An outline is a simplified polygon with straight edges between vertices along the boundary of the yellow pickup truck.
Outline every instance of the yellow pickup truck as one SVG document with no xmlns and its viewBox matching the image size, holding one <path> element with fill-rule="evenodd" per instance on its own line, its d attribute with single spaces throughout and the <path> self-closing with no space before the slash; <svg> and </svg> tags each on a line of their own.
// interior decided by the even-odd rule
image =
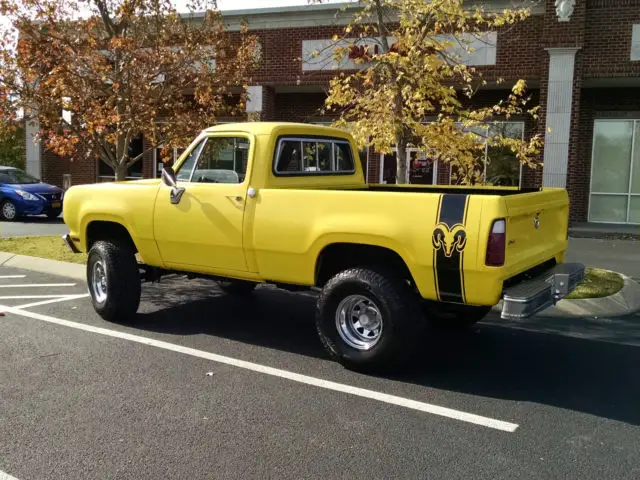
<svg viewBox="0 0 640 480">
<path fill-rule="evenodd" d="M 367 369 L 385 365 L 411 349 L 426 322 L 459 327 L 478 321 L 502 300 L 504 319 L 526 318 L 550 306 L 574 289 L 583 279 L 584 266 L 563 263 L 568 231 L 568 196 L 564 189 L 467 188 L 454 186 L 366 185 L 353 139 L 343 130 L 306 124 L 257 122 L 220 125 L 201 132 L 173 166 L 164 168 L 161 179 L 74 186 L 65 194 L 64 219 L 70 231 L 63 239 L 74 252 L 88 252 L 87 279 L 94 308 L 103 318 L 113 321 L 134 320 L 140 302 L 141 282 L 176 272 L 213 278 L 229 293 L 249 295 L 258 283 L 271 283 L 287 289 L 319 288 L 316 323 L 320 339 L 331 356 L 350 368 Z"/>
</svg>

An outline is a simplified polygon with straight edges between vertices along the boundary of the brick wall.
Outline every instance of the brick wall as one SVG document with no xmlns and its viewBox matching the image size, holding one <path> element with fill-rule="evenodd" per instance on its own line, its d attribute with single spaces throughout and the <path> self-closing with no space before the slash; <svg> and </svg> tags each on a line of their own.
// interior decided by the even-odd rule
<svg viewBox="0 0 640 480">
<path fill-rule="evenodd" d="M 275 95 L 275 119 L 279 121 L 296 122 L 331 121 L 331 117 L 323 117 L 320 111 L 324 103 L 326 96 L 323 92 L 311 93 L 280 93 Z"/>
<path fill-rule="evenodd" d="M 544 51 L 541 47 L 544 21 L 544 16 L 533 16 L 520 23 L 499 29 L 498 34 L 496 57 L 496 65 L 480 67 L 479 70 L 487 80 L 495 80 L 498 76 L 509 80 L 525 79 L 536 80 L 540 77 L 543 67 L 544 59 Z"/>
<path fill-rule="evenodd" d="M 544 48 L 579 47 L 576 57 L 574 90 L 572 109 L 567 188 L 571 196 L 571 220 L 587 220 L 593 119 L 600 115 L 621 115 L 631 111 L 640 111 L 640 88 L 590 88 L 594 81 L 614 80 L 619 77 L 640 77 L 640 62 L 630 62 L 631 26 L 640 22 L 640 0 L 578 0 L 569 23 L 557 21 L 554 0 L 544 0 L 546 14 L 534 16 L 519 24 L 499 29 L 495 66 L 479 67 L 487 80 L 504 77 L 508 88 L 514 79 L 524 78 L 528 81 L 533 97 L 531 104 L 546 106 L 549 55 Z M 302 41 L 306 39 L 326 39 L 341 32 L 341 27 L 331 26 L 318 27 L 252 31 L 259 36 L 262 48 L 262 64 L 254 73 L 251 84 L 264 86 L 261 120 L 297 121 L 301 122 L 330 121 L 332 117 L 324 116 L 320 112 L 325 96 L 322 91 L 336 71 L 302 72 Z M 71 172 L 73 184 L 95 182 L 97 165 L 94 159 L 78 159 L 74 162 L 59 158 L 49 152 L 42 152 L 43 180 L 62 186 L 62 173 Z M 474 97 L 473 105 L 483 106 L 495 103 L 508 93 L 504 90 L 487 90 Z M 534 170 L 524 168 L 522 186 L 539 186 L 542 181 L 542 168 Z M 535 133 L 545 134 L 545 113 L 543 107 L 538 124 L 529 119 L 525 124 L 525 136 Z M 367 167 L 370 181 L 377 181 L 379 177 L 379 156 L 371 151 Z M 153 176 L 153 156 L 151 152 L 144 157 L 143 172 L 145 176 Z M 438 165 L 438 182 L 449 183 L 449 168 L 445 165 Z M 283 93 L 297 86 L 310 92 Z"/>
<path fill-rule="evenodd" d="M 640 61 L 630 61 L 632 29 L 632 24 L 640 24 L 640 0 L 587 0 L 586 28 L 583 58 L 585 67 L 584 72 L 585 77 L 635 76 L 640 76 Z"/>
<path fill-rule="evenodd" d="M 63 183 L 63 174 L 70 172 L 70 162 L 68 158 L 63 158 L 56 155 L 42 146 L 40 146 L 41 152 L 41 157 L 42 179 L 43 181 L 57 186 L 62 187 Z"/>
</svg>

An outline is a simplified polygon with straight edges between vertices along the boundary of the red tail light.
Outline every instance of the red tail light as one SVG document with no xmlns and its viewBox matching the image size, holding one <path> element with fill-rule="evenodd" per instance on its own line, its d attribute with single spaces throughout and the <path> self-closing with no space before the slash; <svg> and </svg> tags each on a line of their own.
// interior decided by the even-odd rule
<svg viewBox="0 0 640 480">
<path fill-rule="evenodd" d="M 505 219 L 499 219 L 494 221 L 489 236 L 486 253 L 486 260 L 485 262 L 487 266 L 503 266 L 505 261 L 506 239 L 506 223 Z"/>
</svg>

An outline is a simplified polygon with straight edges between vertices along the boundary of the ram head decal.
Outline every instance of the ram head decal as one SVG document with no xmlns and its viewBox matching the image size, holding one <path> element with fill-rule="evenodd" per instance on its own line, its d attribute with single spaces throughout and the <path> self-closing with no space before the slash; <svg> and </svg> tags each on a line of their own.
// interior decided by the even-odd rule
<svg viewBox="0 0 640 480">
<path fill-rule="evenodd" d="M 462 252 L 466 245 L 466 232 L 462 224 L 456 224 L 452 227 L 450 227 L 444 223 L 438 223 L 434 229 L 432 238 L 432 242 L 435 249 L 438 250 L 442 249 L 446 257 L 451 257 L 455 251 Z"/>
</svg>

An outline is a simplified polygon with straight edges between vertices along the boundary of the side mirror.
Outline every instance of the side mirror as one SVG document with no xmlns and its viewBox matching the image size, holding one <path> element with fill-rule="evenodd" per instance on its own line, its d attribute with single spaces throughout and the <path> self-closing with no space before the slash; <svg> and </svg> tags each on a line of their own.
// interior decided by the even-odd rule
<svg viewBox="0 0 640 480">
<path fill-rule="evenodd" d="M 185 189 L 184 187 L 179 187 L 177 184 L 177 178 L 175 172 L 171 166 L 165 165 L 163 168 L 161 176 L 162 176 L 162 180 L 166 185 L 171 187 L 170 200 L 172 204 L 178 204 L 180 201 Z"/>
</svg>

